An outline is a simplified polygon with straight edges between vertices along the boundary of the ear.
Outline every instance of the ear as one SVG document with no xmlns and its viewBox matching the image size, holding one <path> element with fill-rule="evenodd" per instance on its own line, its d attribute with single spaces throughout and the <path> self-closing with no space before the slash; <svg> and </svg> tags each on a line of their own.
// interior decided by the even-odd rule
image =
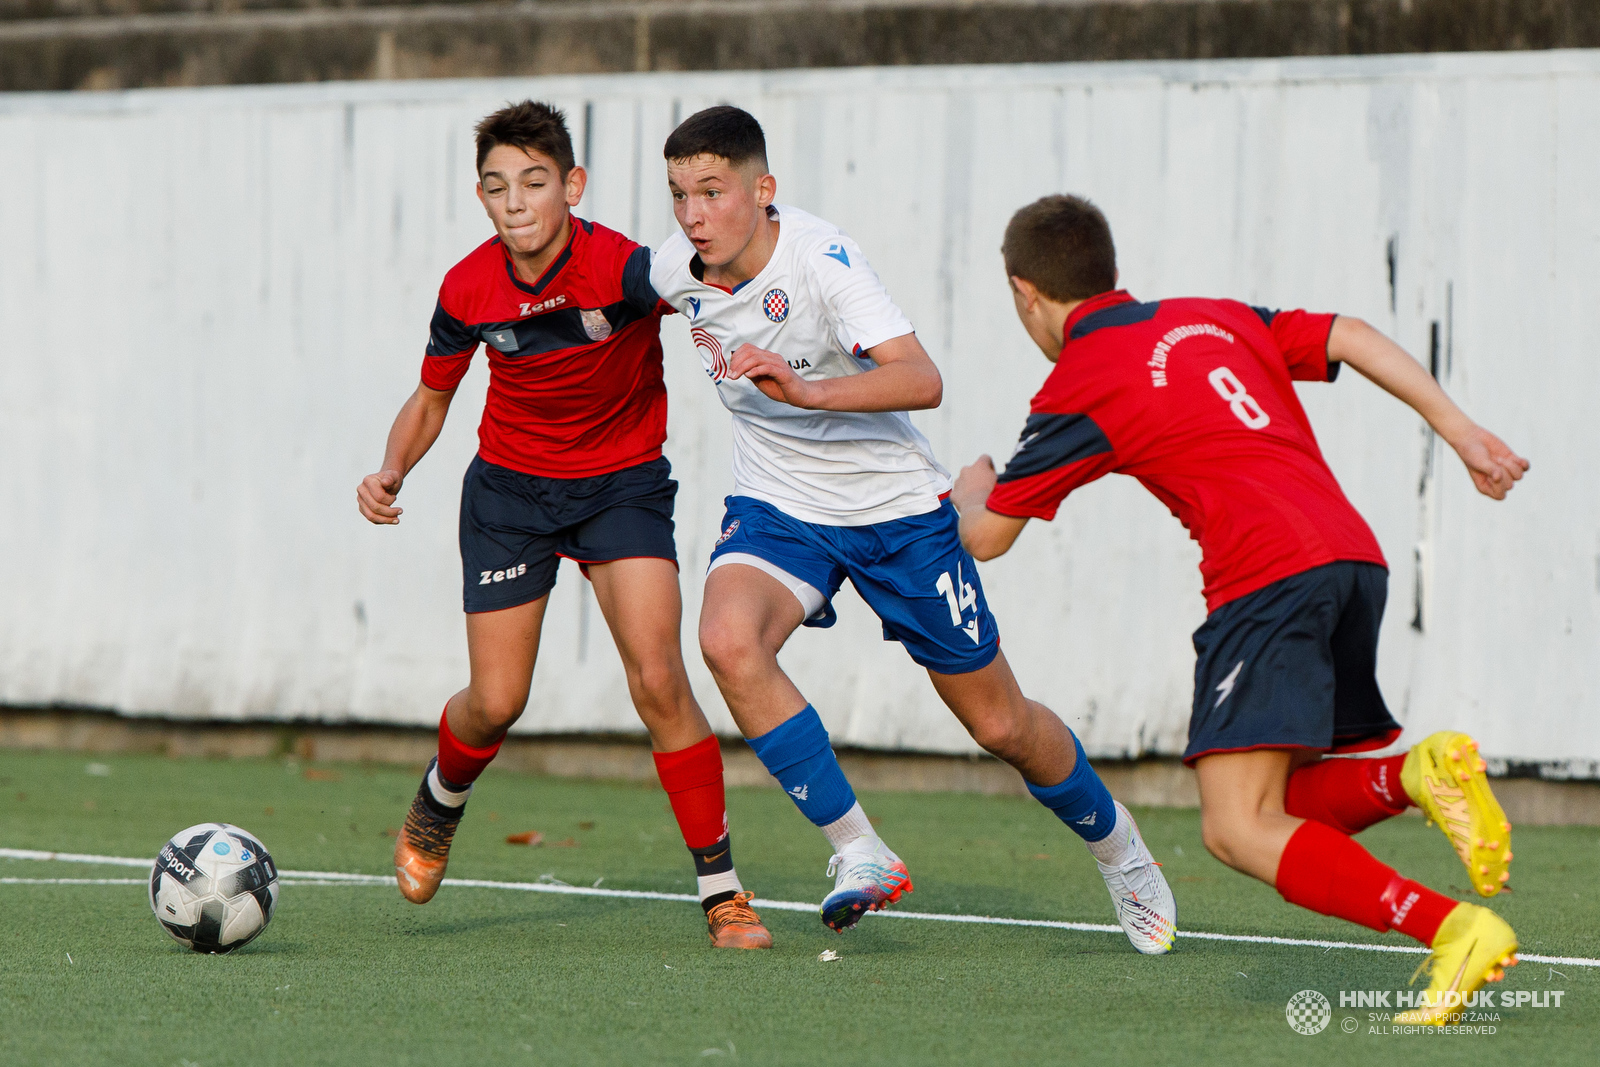
<svg viewBox="0 0 1600 1067">
<path fill-rule="evenodd" d="M 1018 276 L 1010 276 L 1009 280 L 1012 288 L 1023 305 L 1030 311 L 1036 310 L 1041 295 L 1037 287 L 1032 282 Z"/>
<path fill-rule="evenodd" d="M 574 166 L 567 175 L 565 186 L 566 196 L 565 200 L 568 206 L 575 207 L 580 203 L 586 189 L 587 177 L 585 169 L 581 166 Z"/>
<path fill-rule="evenodd" d="M 481 180 L 475 184 L 475 191 L 480 203 L 484 208 L 487 213 L 488 210 L 488 204 L 483 190 L 483 186 Z"/>
<path fill-rule="evenodd" d="M 776 178 L 769 173 L 760 176 L 756 182 L 757 205 L 764 210 L 774 202 L 776 193 Z"/>
</svg>

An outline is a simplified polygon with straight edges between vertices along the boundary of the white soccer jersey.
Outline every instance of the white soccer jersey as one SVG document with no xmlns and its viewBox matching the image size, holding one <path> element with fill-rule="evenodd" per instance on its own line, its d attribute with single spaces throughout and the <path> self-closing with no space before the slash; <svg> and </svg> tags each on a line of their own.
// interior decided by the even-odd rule
<svg viewBox="0 0 1600 1067">
<path fill-rule="evenodd" d="M 781 224 L 776 247 L 766 268 L 731 294 L 694 277 L 695 249 L 680 230 L 655 253 L 650 279 L 657 293 L 687 318 L 704 367 L 733 417 L 734 494 L 753 497 L 803 521 L 836 526 L 861 526 L 936 511 L 940 496 L 951 489 L 950 475 L 936 462 L 929 444 L 904 412 L 858 413 L 804 410 L 767 397 L 746 379 L 727 379 L 728 362 L 745 342 L 782 355 L 801 376 L 814 380 L 860 374 L 876 366 L 864 353 L 881 343 L 914 331 L 854 242 L 833 225 L 792 207 L 775 205 L 767 210 Z"/>
</svg>

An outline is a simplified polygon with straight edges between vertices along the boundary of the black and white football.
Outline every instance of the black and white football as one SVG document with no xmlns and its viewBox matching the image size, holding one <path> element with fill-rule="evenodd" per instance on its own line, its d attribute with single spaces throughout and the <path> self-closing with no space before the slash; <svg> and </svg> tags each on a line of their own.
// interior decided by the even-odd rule
<svg viewBox="0 0 1600 1067">
<path fill-rule="evenodd" d="M 227 953 L 246 945 L 264 930 L 274 914 L 278 891 L 278 871 L 270 855 L 259 840 L 235 825 L 210 823 L 190 827 L 175 835 L 162 849 L 155 862 L 150 881 L 150 904 L 164 931 L 184 946 L 201 953 Z"/>
</svg>

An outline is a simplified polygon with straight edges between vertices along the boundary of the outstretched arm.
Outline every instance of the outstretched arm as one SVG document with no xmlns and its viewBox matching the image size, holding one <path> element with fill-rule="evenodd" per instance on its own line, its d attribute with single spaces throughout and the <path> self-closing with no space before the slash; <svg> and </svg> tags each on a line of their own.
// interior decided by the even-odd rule
<svg viewBox="0 0 1600 1067">
<path fill-rule="evenodd" d="M 364 477 L 357 490 L 358 507 L 364 518 L 375 524 L 397 524 L 403 509 L 392 506 L 403 484 L 405 476 L 433 445 L 442 429 L 455 390 L 439 391 L 420 384 L 417 389 L 401 408 L 389 433 L 382 470 Z"/>
<path fill-rule="evenodd" d="M 769 398 L 807 409 L 858 412 L 904 411 L 937 408 L 942 400 L 942 377 L 914 334 L 906 334 L 880 343 L 865 353 L 878 365 L 865 373 L 810 381 L 800 376 L 781 355 L 746 343 L 736 350 L 729 366 L 730 378 L 746 377 Z"/>
<path fill-rule="evenodd" d="M 986 502 L 996 483 L 997 475 L 991 457 L 982 454 L 979 459 L 961 471 L 951 492 L 951 501 L 960 515 L 959 534 L 963 545 L 976 560 L 985 561 L 1002 555 L 1012 546 L 1029 519 L 1002 515 L 988 510 Z"/>
<path fill-rule="evenodd" d="M 1328 360 L 1344 362 L 1418 412 L 1459 455 L 1480 492 L 1500 501 L 1531 466 L 1496 436 L 1473 422 L 1447 395 L 1427 370 L 1394 342 L 1360 319 L 1340 315 L 1335 320 L 1328 342 Z"/>
</svg>

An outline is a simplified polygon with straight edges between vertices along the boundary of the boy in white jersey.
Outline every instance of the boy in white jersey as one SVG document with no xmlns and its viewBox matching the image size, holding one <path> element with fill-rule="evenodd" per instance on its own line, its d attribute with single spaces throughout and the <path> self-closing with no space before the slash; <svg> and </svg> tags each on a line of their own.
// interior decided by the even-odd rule
<svg viewBox="0 0 1600 1067">
<path fill-rule="evenodd" d="M 955 511 L 945 500 L 952 482 L 905 411 L 937 407 L 943 394 L 940 374 L 856 244 L 829 223 L 773 201 L 777 182 L 767 171 L 764 136 L 756 119 L 736 107 L 718 106 L 689 117 L 665 142 L 668 179 L 680 228 L 655 255 L 650 279 L 658 295 L 686 316 L 705 368 L 734 418 L 734 490 L 708 572 L 700 629 L 702 651 L 740 729 L 764 764 L 830 842 L 836 885 L 820 907 L 824 923 L 840 932 L 913 888 L 905 865 L 876 835 L 836 761 L 821 719 L 777 663 L 777 653 L 797 627 L 833 624 L 832 596 L 847 577 L 882 620 L 885 639 L 898 640 L 928 673 L 938 693 L 980 745 L 1019 769 L 1034 794 L 1087 842 L 1106 879 L 1122 926 L 1141 953 L 1169 952 L 1176 932 L 1173 898 L 1126 809 L 1113 801 L 1064 723 L 1045 707 L 1024 697 L 998 646 L 997 624 L 987 608 L 973 559 L 960 545 Z"/>
</svg>

